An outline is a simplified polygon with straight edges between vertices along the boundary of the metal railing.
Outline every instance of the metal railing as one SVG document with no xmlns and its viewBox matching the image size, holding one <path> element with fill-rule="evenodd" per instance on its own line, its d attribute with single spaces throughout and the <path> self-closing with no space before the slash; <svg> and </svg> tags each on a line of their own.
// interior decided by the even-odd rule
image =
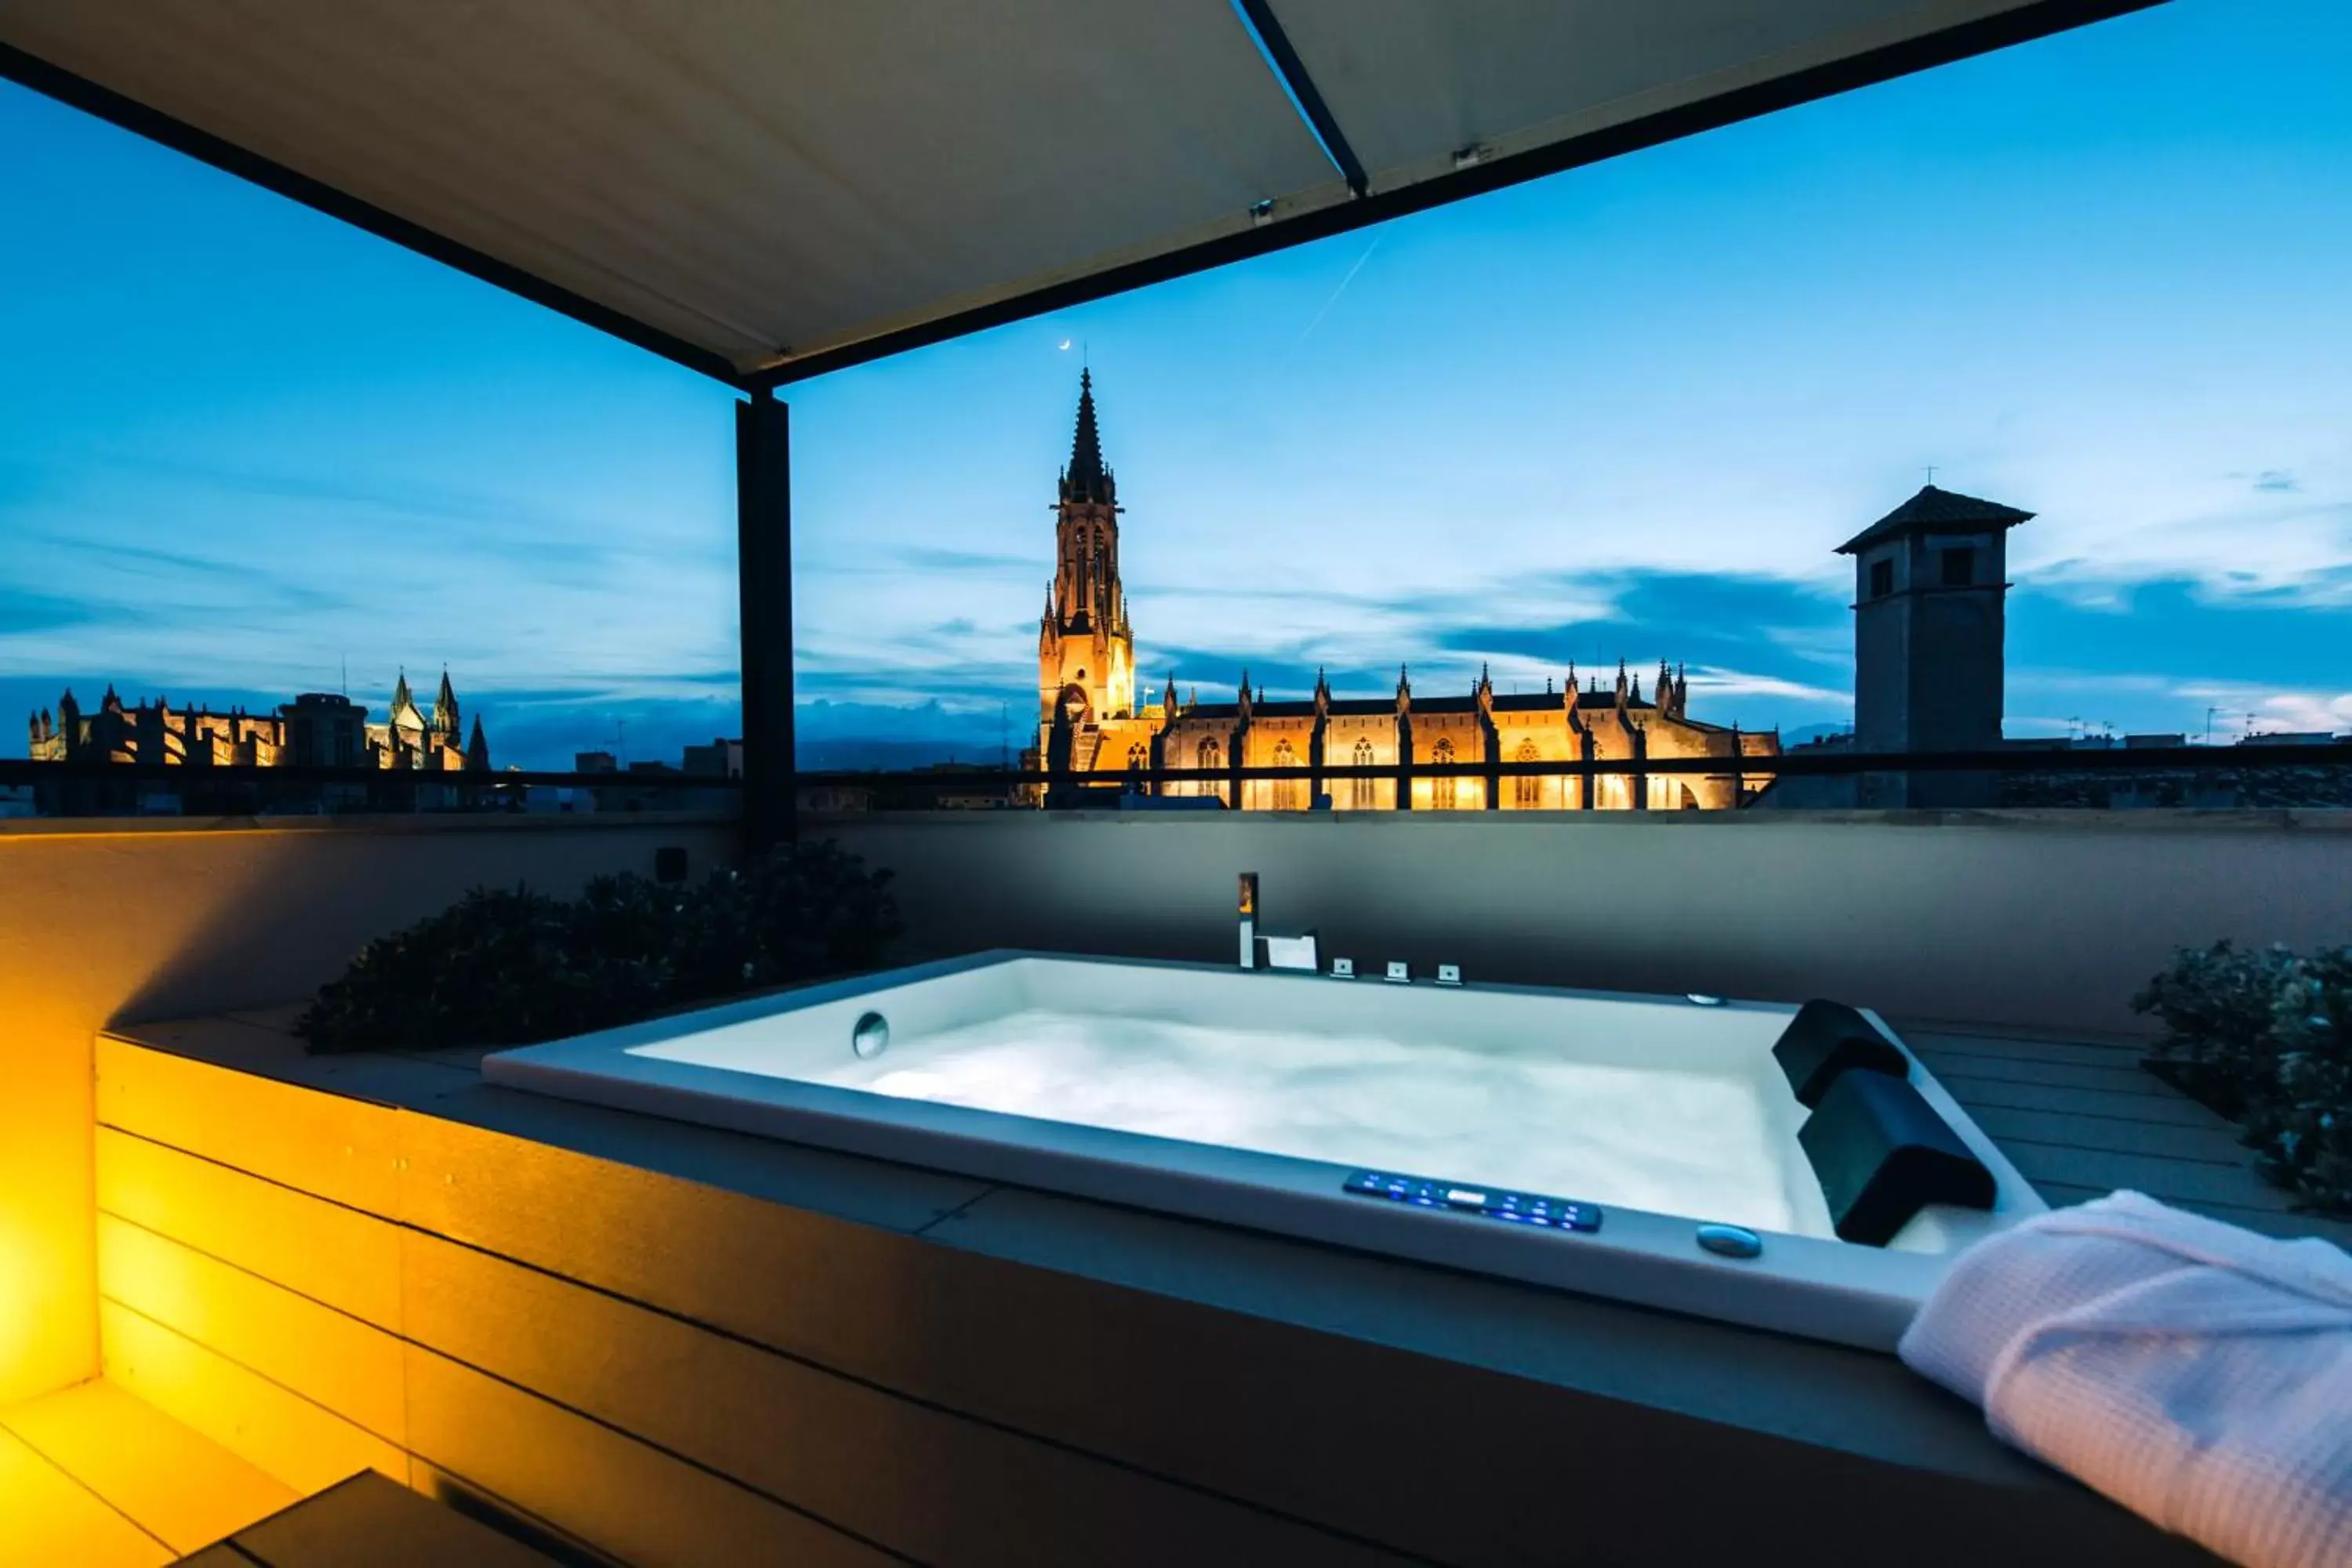
<svg viewBox="0 0 2352 1568">
<path fill-rule="evenodd" d="M 1742 805 L 1776 780 L 1980 773 L 1998 781 L 1994 804 L 2109 805 L 2117 786 L 2135 793 L 2129 805 L 2159 804 L 2168 786 L 2189 805 L 2233 790 L 2251 803 L 2352 806 L 2352 741 L 2320 743 L 2080 748 L 2015 743 L 1992 750 L 1896 753 L 1820 746 L 1766 755 L 1432 762 L 1073 770 L 954 765 L 912 770 L 798 770 L 793 783 L 803 806 L 886 809 L 938 805 L 1088 806 L 1119 795 L 1234 803 L 1251 784 L 1297 784 L 1299 805 L 1359 780 L 1405 788 L 1421 780 L 1574 780 L 1589 801 L 1601 780 L 1625 781 L 1628 806 L 1646 806 L 1646 778 L 1734 780 Z M 0 760 L 0 815 L 29 799 L 35 816 L 135 816 L 167 810 L 191 816 L 563 810 L 735 809 L 745 785 L 742 778 L 673 772 L 436 772 L 340 767 Z"/>
<path fill-rule="evenodd" d="M 2339 804 L 2352 806 L 2352 742 L 2307 743 L 2080 748 L 2027 742 L 1974 751 L 1879 752 L 1826 746 L 1735 758 L 1714 756 L 1386 763 L 1378 764 L 1169 766 L 1092 771 L 962 766 L 908 771 L 803 770 L 794 776 L 800 789 L 870 790 L 877 795 L 1005 794 L 1049 797 L 1056 791 L 1081 797 L 1124 794 L 1162 795 L 1177 785 L 1197 798 L 1202 785 L 1227 795 L 1245 784 L 1268 782 L 1327 785 L 1361 781 L 1398 784 L 1426 779 L 1499 781 L 1529 778 L 1579 782 L 1589 799 L 1596 781 L 1697 777 L 1744 781 L 1920 774 L 1990 774 L 2002 781 L 2075 776 L 2127 782 L 2133 775 L 2222 781 L 2257 775 L 2324 775 L 2344 795 Z"/>
<path fill-rule="evenodd" d="M 157 816 L 221 816 L 368 814 L 692 810 L 734 810 L 742 791 L 740 778 L 673 772 L 511 770 L 499 772 L 455 772 L 358 767 L 0 759 L 0 815 L 86 817 Z"/>
</svg>

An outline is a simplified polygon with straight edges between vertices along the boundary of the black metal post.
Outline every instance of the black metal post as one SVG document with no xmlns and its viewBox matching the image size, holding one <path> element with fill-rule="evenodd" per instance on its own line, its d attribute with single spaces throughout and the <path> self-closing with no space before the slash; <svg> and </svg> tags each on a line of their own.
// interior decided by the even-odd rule
<svg viewBox="0 0 2352 1568">
<path fill-rule="evenodd" d="M 736 406 L 741 695 L 744 752 L 742 811 L 749 847 L 756 852 L 791 840 L 797 835 L 793 710 L 789 433 L 787 406 L 762 389 Z"/>
</svg>

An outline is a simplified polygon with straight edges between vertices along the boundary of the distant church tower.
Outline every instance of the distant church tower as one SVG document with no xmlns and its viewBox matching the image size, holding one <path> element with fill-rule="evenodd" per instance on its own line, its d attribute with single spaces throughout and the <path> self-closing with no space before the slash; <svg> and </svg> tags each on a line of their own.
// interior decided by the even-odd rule
<svg viewBox="0 0 2352 1568">
<path fill-rule="evenodd" d="M 1066 719 L 1076 766 L 1092 768 L 1095 731 L 1102 720 L 1135 716 L 1137 710 L 1132 635 L 1119 573 L 1118 507 L 1114 477 L 1103 460 L 1089 371 L 1083 373 L 1072 454 L 1058 485 L 1056 568 L 1041 622 L 1039 647 L 1040 748 L 1050 752 L 1056 717 Z"/>
<path fill-rule="evenodd" d="M 1838 549 L 1855 558 L 1855 748 L 1866 752 L 1990 750 L 2000 745 L 2004 696 L 2005 531 L 2032 518 L 2032 512 L 1927 487 Z M 1963 806 L 1992 804 L 1993 782 L 1990 773 L 1916 773 L 1865 775 L 1861 805 L 1874 806 Z"/>
</svg>

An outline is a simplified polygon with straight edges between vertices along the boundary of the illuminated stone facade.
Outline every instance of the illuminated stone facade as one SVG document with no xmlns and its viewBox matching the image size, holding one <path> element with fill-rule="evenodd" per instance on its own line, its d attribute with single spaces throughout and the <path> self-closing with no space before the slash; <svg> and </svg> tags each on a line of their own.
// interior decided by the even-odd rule
<svg viewBox="0 0 2352 1568">
<path fill-rule="evenodd" d="M 29 755 L 35 760 L 205 765 L 359 767 L 439 772 L 489 771 L 488 743 L 478 714 L 467 736 L 457 699 L 446 670 L 432 711 L 421 710 L 402 673 L 383 723 L 367 723 L 366 709 L 338 694 L 308 693 L 268 714 L 172 706 L 166 697 L 127 706 L 110 685 L 97 710 L 84 712 L 68 689 L 54 710 L 31 715 Z"/>
<path fill-rule="evenodd" d="M 1580 681 L 1572 666 L 1557 690 L 1499 695 L 1485 671 L 1465 695 L 1416 696 L 1403 669 L 1392 695 L 1370 700 L 1335 698 L 1320 675 L 1310 699 L 1271 702 L 1243 676 L 1236 701 L 1209 704 L 1179 693 L 1171 676 L 1158 701 L 1139 701 L 1133 636 L 1118 568 L 1118 512 L 1114 475 L 1103 459 L 1089 374 L 1083 376 L 1072 458 L 1059 482 L 1056 567 L 1039 629 L 1039 739 L 1027 762 L 1108 775 L 1159 768 L 1307 767 L 1297 780 L 1169 781 L 1160 794 L 1215 797 L 1244 810 L 1307 809 L 1321 794 L 1333 809 L 1728 809 L 1747 803 L 1769 779 L 1737 768 L 1738 759 L 1779 754 L 1778 734 L 1745 731 L 1689 718 L 1686 676 L 1661 663 L 1648 698 L 1621 662 L 1612 682 Z M 1476 764 L 1579 760 L 1628 763 L 1627 772 L 1599 774 L 1589 798 L 1580 779 L 1556 776 L 1432 778 L 1415 769 L 1440 763 Z M 1720 757 L 1723 773 L 1644 773 L 1645 760 Z M 1378 767 L 1384 777 L 1324 780 L 1322 769 Z"/>
</svg>

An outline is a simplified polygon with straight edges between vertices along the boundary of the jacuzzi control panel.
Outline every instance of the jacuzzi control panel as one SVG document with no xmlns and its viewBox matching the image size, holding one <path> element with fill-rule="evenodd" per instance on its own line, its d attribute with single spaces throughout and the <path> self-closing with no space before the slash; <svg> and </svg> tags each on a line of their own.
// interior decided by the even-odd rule
<svg viewBox="0 0 2352 1568">
<path fill-rule="evenodd" d="M 1600 1230 L 1603 1215 L 1597 1205 L 1548 1195 L 1513 1192 L 1475 1184 L 1445 1181 L 1371 1171 L 1357 1171 L 1347 1179 L 1344 1189 L 1350 1194 L 1483 1216 L 1525 1226 L 1589 1233 Z"/>
</svg>

